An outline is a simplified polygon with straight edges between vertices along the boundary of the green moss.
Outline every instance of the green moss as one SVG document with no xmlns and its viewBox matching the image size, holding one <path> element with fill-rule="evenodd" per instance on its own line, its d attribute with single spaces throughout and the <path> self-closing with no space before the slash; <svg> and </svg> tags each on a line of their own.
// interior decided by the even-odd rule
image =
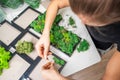
<svg viewBox="0 0 120 80">
<path fill-rule="evenodd" d="M 53 59 L 55 63 L 61 65 L 61 66 L 65 65 L 65 61 L 56 57 L 53 58 Z"/>
<path fill-rule="evenodd" d="M 25 2 L 31 6 L 33 8 L 38 8 L 40 3 L 40 0 L 24 0 L 24 2 Z"/>
<path fill-rule="evenodd" d="M 2 74 L 2 70 L 3 70 L 0 66 L 0 76 Z"/>
<path fill-rule="evenodd" d="M 2 73 L 3 68 L 4 69 L 8 69 L 9 68 L 9 64 L 8 61 L 9 61 L 11 57 L 10 52 L 6 51 L 5 48 L 4 48 L 0 46 L 0 76 Z"/>
<path fill-rule="evenodd" d="M 84 40 L 80 42 L 80 44 L 77 49 L 78 51 L 79 52 L 88 50 L 90 45 L 89 44 L 85 39 Z"/>
<path fill-rule="evenodd" d="M 58 14 L 55 19 L 54 23 L 58 24 L 62 19 L 62 16 L 59 14 Z"/>
<path fill-rule="evenodd" d="M 1 5 L 5 7 L 9 7 L 15 9 L 19 7 L 23 2 L 23 0 L 1 0 L 0 3 Z"/>
<path fill-rule="evenodd" d="M 38 8 L 40 3 L 40 0 L 0 0 L 0 4 L 4 7 L 9 7 L 15 9 L 19 7 L 19 6 L 25 2 L 30 6 L 33 8 Z"/>
<path fill-rule="evenodd" d="M 75 23 L 75 22 L 71 16 L 69 19 L 69 23 L 70 25 L 74 25 Z"/>
</svg>

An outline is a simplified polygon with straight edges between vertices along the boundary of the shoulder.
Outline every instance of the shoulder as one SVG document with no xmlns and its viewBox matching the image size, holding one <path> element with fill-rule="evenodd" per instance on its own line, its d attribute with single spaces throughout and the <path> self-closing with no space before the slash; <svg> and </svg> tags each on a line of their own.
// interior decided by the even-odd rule
<svg viewBox="0 0 120 80">
<path fill-rule="evenodd" d="M 108 30 L 106 31 L 111 30 L 120 30 L 120 21 L 112 23 L 102 26 L 96 26 L 97 29 L 102 30 Z"/>
</svg>

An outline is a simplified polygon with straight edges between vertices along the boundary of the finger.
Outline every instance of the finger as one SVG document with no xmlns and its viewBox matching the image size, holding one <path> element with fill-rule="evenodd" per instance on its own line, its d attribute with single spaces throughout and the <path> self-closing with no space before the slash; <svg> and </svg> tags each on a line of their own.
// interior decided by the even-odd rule
<svg viewBox="0 0 120 80">
<path fill-rule="evenodd" d="M 50 66 L 51 64 L 51 62 L 49 62 L 45 64 L 44 67 Z"/>
<path fill-rule="evenodd" d="M 49 67 L 50 67 L 51 63 L 49 62 L 47 64 L 46 63 L 44 67 L 45 69 Z"/>
<path fill-rule="evenodd" d="M 50 69 L 58 71 L 58 70 L 54 65 L 56 64 L 53 62 L 51 62 L 51 66 Z"/>
<path fill-rule="evenodd" d="M 54 63 L 52 61 L 50 67 L 53 68 L 54 68 Z"/>
<path fill-rule="evenodd" d="M 49 62 L 42 67 L 44 70 L 49 69 L 50 69 L 51 65 L 51 62 Z"/>
<path fill-rule="evenodd" d="M 46 49 L 45 47 L 44 54 L 44 58 L 47 59 L 47 55 L 49 50 L 48 51 L 48 46 Z"/>
<path fill-rule="evenodd" d="M 48 55 L 52 55 L 52 52 L 48 52 Z"/>
<path fill-rule="evenodd" d="M 52 52 L 49 51 L 47 55 L 48 56 L 53 54 L 52 53 Z M 47 56 L 47 60 L 49 59 Z"/>
<path fill-rule="evenodd" d="M 54 66 L 54 64 L 55 63 L 51 62 L 51 66 Z"/>
<path fill-rule="evenodd" d="M 36 45 L 37 52 L 39 55 L 39 56 L 43 58 L 43 52 L 44 48 L 43 50 L 43 45 L 39 44 Z"/>
<path fill-rule="evenodd" d="M 36 45 L 35 48 L 36 46 L 36 50 L 39 55 L 39 56 L 43 58 L 43 50 L 40 48 L 42 48 L 41 44 L 40 46 Z"/>
<path fill-rule="evenodd" d="M 38 49 L 38 53 L 41 58 L 44 58 L 43 53 L 43 49 L 41 49 L 41 47 Z"/>
<path fill-rule="evenodd" d="M 43 59 L 44 57 L 44 49 L 42 45 L 39 50 L 40 53 L 39 54 Z"/>
</svg>

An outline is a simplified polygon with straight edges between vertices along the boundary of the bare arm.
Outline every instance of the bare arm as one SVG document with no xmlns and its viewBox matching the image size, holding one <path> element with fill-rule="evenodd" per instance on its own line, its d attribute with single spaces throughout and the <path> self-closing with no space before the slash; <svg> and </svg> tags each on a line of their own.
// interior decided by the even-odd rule
<svg viewBox="0 0 120 80">
<path fill-rule="evenodd" d="M 62 8 L 69 6 L 69 1 L 67 0 L 52 0 L 47 10 L 45 23 L 45 27 L 43 33 L 44 34 L 45 33 L 46 34 L 47 32 L 47 36 L 49 34 L 52 24 L 56 16 L 59 9 Z"/>
<path fill-rule="evenodd" d="M 52 0 L 47 10 L 45 24 L 44 28 L 45 27 L 43 31 L 43 33 L 39 41 L 37 42 L 36 47 L 37 52 L 39 55 L 41 57 L 46 59 L 49 54 L 50 42 L 50 37 L 49 39 L 50 31 L 51 27 L 56 16 L 59 9 L 64 7 L 69 6 L 69 4 L 68 0 Z"/>
<path fill-rule="evenodd" d="M 104 75 L 103 80 L 120 80 L 120 52 L 118 51 L 117 50 L 111 58 L 108 64 L 107 65 L 106 71 Z"/>
</svg>

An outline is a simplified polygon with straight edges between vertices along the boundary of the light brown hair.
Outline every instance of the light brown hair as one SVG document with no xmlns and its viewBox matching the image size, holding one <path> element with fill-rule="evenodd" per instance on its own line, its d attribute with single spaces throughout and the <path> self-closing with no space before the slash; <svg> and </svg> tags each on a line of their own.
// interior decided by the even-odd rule
<svg viewBox="0 0 120 80">
<path fill-rule="evenodd" d="M 109 24 L 111 23 L 120 21 L 120 0 L 69 0 L 69 1 L 71 8 L 73 11 L 74 12 L 77 14 L 82 14 L 89 17 L 93 18 L 99 22 L 101 23 L 105 23 Z"/>
</svg>

